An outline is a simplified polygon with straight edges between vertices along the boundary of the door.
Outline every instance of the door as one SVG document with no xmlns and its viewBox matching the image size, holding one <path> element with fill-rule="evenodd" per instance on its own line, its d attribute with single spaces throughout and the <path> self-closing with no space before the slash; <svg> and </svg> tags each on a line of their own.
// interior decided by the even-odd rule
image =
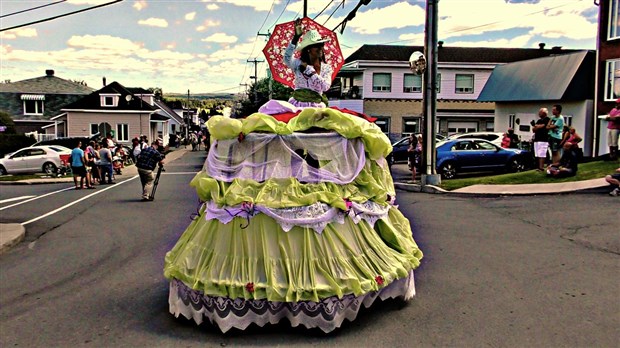
<svg viewBox="0 0 620 348">
<path fill-rule="evenodd" d="M 23 149 L 18 151 L 9 157 L 5 162 L 5 166 L 8 173 L 16 173 L 26 171 L 25 169 L 27 165 L 25 160 L 29 150 L 27 149 Z"/>
<path fill-rule="evenodd" d="M 449 120 L 448 125 L 448 134 L 450 135 L 464 133 L 469 133 L 478 131 L 478 122 L 461 122 L 463 121 L 457 122 L 450 122 Z"/>
<path fill-rule="evenodd" d="M 29 149 L 24 159 L 25 164 L 28 172 L 37 172 L 42 171 L 42 166 L 45 161 L 46 154 L 45 150 L 36 148 L 34 149 Z"/>
<path fill-rule="evenodd" d="M 508 151 L 502 151 L 494 145 L 488 142 L 483 141 L 479 140 L 473 140 L 474 144 L 475 151 L 478 155 L 475 162 L 477 167 L 483 170 L 492 170 L 496 169 L 505 165 L 507 159 Z"/>
</svg>

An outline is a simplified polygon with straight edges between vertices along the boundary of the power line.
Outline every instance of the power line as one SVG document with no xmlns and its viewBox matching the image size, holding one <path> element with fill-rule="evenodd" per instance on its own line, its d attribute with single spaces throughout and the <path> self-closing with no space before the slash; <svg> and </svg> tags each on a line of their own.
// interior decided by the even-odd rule
<svg viewBox="0 0 620 348">
<path fill-rule="evenodd" d="M 335 0 L 331 0 L 315 17 L 312 19 L 314 20 L 324 12 L 334 1 Z"/>
<path fill-rule="evenodd" d="M 290 2 L 290 0 L 287 0 L 287 1 L 278 17 L 277 18 L 274 22 L 269 28 L 268 30 L 274 27 L 278 23 L 278 19 L 279 20 L 286 9 Z"/>
<path fill-rule="evenodd" d="M 251 55 L 254 53 L 254 48 L 255 50 L 257 40 L 259 35 L 258 34 L 266 22 L 273 9 L 274 3 L 275 5 L 275 0 L 273 0 L 272 4 L 264 20 L 262 25 L 260 27 L 255 38 L 250 55 L 247 59 L 248 60 L 249 60 Z M 244 71 L 241 80 L 239 84 L 241 84 L 245 78 L 245 74 L 247 70 L 247 63 L 244 68 Z"/>
<path fill-rule="evenodd" d="M 336 6 L 334 10 L 326 20 L 323 24 L 325 26 L 326 24 L 331 18 L 340 7 L 340 5 Z M 342 0 L 341 4 L 344 9 L 344 0 Z"/>
<path fill-rule="evenodd" d="M 44 19 L 31 22 L 7 28 L 0 28 L 0 32 L 15 29 L 22 27 L 40 23 L 50 21 L 59 18 L 79 13 L 98 8 L 114 4 L 122 1 L 124 0 L 116 0 L 110 2 L 94 6 L 79 10 L 51 17 Z"/>
<path fill-rule="evenodd" d="M 18 11 L 0 16 L 0 18 L 2 18 L 18 14 L 22 13 L 27 12 L 41 8 L 53 5 L 64 2 L 68 1 L 66 0 L 60 0 L 53 3 L 51 3 L 27 9 Z"/>
</svg>

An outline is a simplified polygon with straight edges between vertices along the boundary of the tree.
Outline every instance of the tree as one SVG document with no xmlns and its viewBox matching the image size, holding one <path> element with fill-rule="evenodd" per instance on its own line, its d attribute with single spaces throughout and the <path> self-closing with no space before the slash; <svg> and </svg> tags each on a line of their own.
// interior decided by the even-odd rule
<svg viewBox="0 0 620 348">
<path fill-rule="evenodd" d="M 157 100 L 163 100 L 163 89 L 159 87 L 151 87 L 147 89 L 154 94 L 154 98 Z"/>
<path fill-rule="evenodd" d="M 237 116 L 244 117 L 249 115 L 258 111 L 259 107 L 269 100 L 269 82 L 270 78 L 264 78 L 249 86 L 248 98 L 241 101 L 241 106 L 236 111 Z M 278 82 L 272 80 L 272 99 L 289 101 L 288 100 L 293 91 L 292 89 Z"/>
<path fill-rule="evenodd" d="M 6 112 L 0 111 L 0 126 L 5 127 L 7 128 L 1 133 L 8 134 L 14 134 L 16 133 L 15 126 L 14 122 L 11 116 L 7 113 Z"/>
</svg>

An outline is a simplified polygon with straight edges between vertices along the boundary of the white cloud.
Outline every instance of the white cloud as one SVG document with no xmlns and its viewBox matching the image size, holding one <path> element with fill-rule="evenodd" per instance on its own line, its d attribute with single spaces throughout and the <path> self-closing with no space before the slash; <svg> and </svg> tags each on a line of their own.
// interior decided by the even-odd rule
<svg viewBox="0 0 620 348">
<path fill-rule="evenodd" d="M 425 12 L 424 9 L 418 6 L 403 1 L 385 7 L 380 9 L 372 9 L 364 11 L 362 6 L 358 11 L 354 19 L 348 22 L 346 28 L 352 30 L 357 33 L 364 34 L 378 34 L 383 30 L 393 28 L 403 28 L 409 26 L 424 25 Z M 346 17 L 334 18 L 334 23 L 339 23 Z"/>
<path fill-rule="evenodd" d="M 168 22 L 164 19 L 151 17 L 145 20 L 140 20 L 139 19 L 138 24 L 146 26 L 157 27 L 165 28 L 168 27 Z"/>
<path fill-rule="evenodd" d="M 190 21 L 194 20 L 195 16 L 196 16 L 196 12 L 191 12 L 189 13 L 188 13 L 184 16 L 185 20 Z"/>
<path fill-rule="evenodd" d="M 239 39 L 235 36 L 228 35 L 224 33 L 216 33 L 200 40 L 204 42 L 226 43 L 233 43 L 235 42 Z"/>
<path fill-rule="evenodd" d="M 206 8 L 207 10 L 214 11 L 219 9 L 220 8 L 217 4 L 211 3 L 206 6 Z"/>
<path fill-rule="evenodd" d="M 202 0 L 202 2 L 210 4 L 218 3 L 229 4 L 242 7 L 252 7 L 256 11 L 262 12 L 271 10 L 272 5 L 272 1 L 260 0 Z M 280 3 L 280 0 L 274 0 L 273 3 L 274 7 Z"/>
<path fill-rule="evenodd" d="M 444 44 L 444 46 L 463 47 L 491 47 L 495 48 L 518 47 L 526 47 L 528 43 L 532 37 L 531 35 L 521 35 L 510 39 L 484 40 L 476 41 L 450 41 Z"/>
<path fill-rule="evenodd" d="M 132 7 L 137 10 L 140 11 L 148 6 L 147 2 L 144 0 L 136 0 L 132 6 Z"/>
<path fill-rule="evenodd" d="M 35 28 L 16 28 L 18 29 L 8 30 L 9 31 L 0 32 L 0 39 L 15 39 L 19 37 L 36 37 L 38 36 L 37 31 Z"/>
<path fill-rule="evenodd" d="M 196 31 L 201 32 L 207 30 L 208 28 L 220 26 L 221 24 L 221 22 L 208 19 L 202 23 L 202 25 L 196 27 Z"/>
</svg>

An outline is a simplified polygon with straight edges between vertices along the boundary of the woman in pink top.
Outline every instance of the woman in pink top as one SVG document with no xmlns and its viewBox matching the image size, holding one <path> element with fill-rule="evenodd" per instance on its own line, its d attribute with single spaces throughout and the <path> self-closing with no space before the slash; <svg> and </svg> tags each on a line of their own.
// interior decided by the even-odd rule
<svg viewBox="0 0 620 348">
<path fill-rule="evenodd" d="M 615 108 L 610 111 L 606 119 L 608 121 L 607 130 L 607 140 L 609 148 L 610 156 L 610 160 L 616 160 L 618 156 L 618 140 L 620 136 L 620 99 L 616 99 Z"/>
</svg>

